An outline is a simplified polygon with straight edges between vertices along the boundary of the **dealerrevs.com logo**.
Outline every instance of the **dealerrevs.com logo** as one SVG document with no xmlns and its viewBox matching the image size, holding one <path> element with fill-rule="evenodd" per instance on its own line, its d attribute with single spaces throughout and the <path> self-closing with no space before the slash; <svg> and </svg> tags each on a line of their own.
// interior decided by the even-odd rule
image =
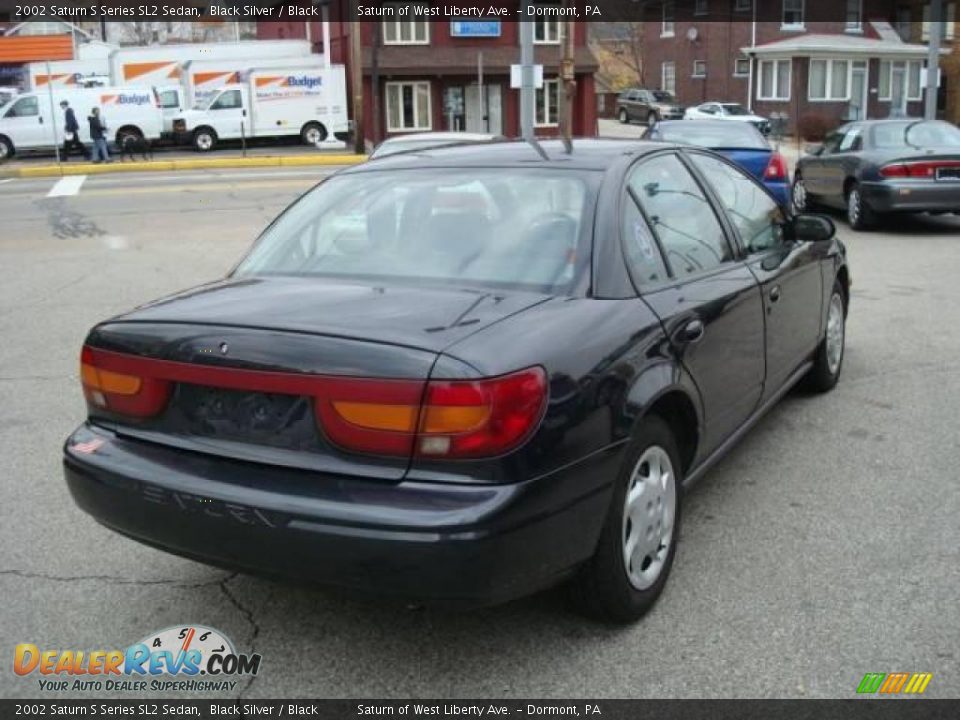
<svg viewBox="0 0 960 720">
<path fill-rule="evenodd" d="M 261 661 L 261 655 L 237 653 L 232 642 L 218 630 L 199 625 L 171 627 L 149 635 L 123 650 L 81 650 L 43 649 L 32 643 L 16 644 L 14 655 L 14 672 L 21 677 L 36 676 L 40 691 L 62 691 L 228 691 L 236 688 L 238 676 L 257 675 Z"/>
</svg>

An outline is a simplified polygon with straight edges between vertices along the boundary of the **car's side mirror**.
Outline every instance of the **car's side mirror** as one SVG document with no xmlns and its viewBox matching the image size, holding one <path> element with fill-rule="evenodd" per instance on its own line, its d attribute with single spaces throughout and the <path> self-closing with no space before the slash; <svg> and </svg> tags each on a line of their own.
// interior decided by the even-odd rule
<svg viewBox="0 0 960 720">
<path fill-rule="evenodd" d="M 791 219 L 791 233 L 794 240 L 801 242 L 807 241 L 812 242 L 819 242 L 831 240 L 836 235 L 836 226 L 830 218 L 822 215 L 808 214 L 800 214 Z"/>
<path fill-rule="evenodd" d="M 804 148 L 805 153 L 809 155 L 818 156 L 823 152 L 823 147 L 822 143 L 810 143 L 812 144 L 807 144 Z"/>
</svg>

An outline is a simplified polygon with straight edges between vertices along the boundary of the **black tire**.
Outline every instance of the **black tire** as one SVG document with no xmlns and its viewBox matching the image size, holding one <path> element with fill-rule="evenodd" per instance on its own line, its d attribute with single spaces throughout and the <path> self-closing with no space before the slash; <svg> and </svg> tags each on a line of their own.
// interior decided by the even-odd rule
<svg viewBox="0 0 960 720">
<path fill-rule="evenodd" d="M 14 156 L 14 147 L 11 141 L 5 137 L 0 137 L 0 163 L 4 162 L 10 159 Z"/>
<path fill-rule="evenodd" d="M 869 205 L 863 198 L 861 190 L 857 182 L 853 182 L 847 190 L 846 199 L 846 213 L 848 223 L 852 230 L 861 231 L 870 230 L 876 225 L 877 219 L 877 215 Z"/>
<path fill-rule="evenodd" d="M 194 131 L 192 138 L 192 142 L 194 149 L 198 152 L 208 152 L 214 149 L 217 143 L 217 135 L 211 128 L 205 127 L 201 127 Z"/>
<path fill-rule="evenodd" d="M 619 122 L 622 124 L 629 124 L 629 114 L 625 108 L 621 108 L 618 114 Z"/>
<path fill-rule="evenodd" d="M 814 355 L 814 364 L 806 378 L 806 386 L 813 392 L 825 393 L 833 389 L 838 382 L 842 369 L 845 352 L 845 322 L 847 311 L 847 299 L 841 283 L 837 281 L 834 285 L 831 295 L 826 329 L 823 338 Z M 832 306 L 835 301 L 839 301 L 840 309 L 840 332 L 839 336 L 840 344 L 839 359 L 831 362 L 831 318 Z M 832 343 L 837 343 L 835 334 Z"/>
<path fill-rule="evenodd" d="M 132 127 L 123 127 L 117 131 L 115 138 L 115 142 L 118 149 L 122 149 L 128 138 L 138 141 L 143 140 L 143 134 L 138 128 Z"/>
<path fill-rule="evenodd" d="M 682 468 L 674 436 L 666 423 L 658 417 L 652 416 L 640 421 L 626 455 L 625 461 L 616 479 L 610 508 L 594 555 L 580 570 L 571 583 L 571 595 L 580 610 L 591 616 L 608 622 L 629 623 L 638 620 L 653 606 L 665 586 L 676 551 L 682 514 Z M 634 470 L 647 451 L 660 447 L 669 457 L 673 471 L 674 511 L 670 541 L 658 575 L 649 588 L 637 589 L 628 577 L 627 565 L 624 559 L 625 509 L 626 495 L 634 477 Z"/>
<path fill-rule="evenodd" d="M 314 121 L 303 126 L 300 134 L 302 142 L 306 145 L 315 145 L 319 142 L 323 142 L 327 137 L 328 133 L 323 125 Z"/>
<path fill-rule="evenodd" d="M 654 110 L 648 113 L 646 120 L 647 120 L 647 126 L 651 127 L 657 123 L 659 119 L 657 114 Z"/>
<path fill-rule="evenodd" d="M 794 212 L 801 213 L 810 211 L 815 206 L 806 189 L 805 181 L 800 173 L 795 173 L 793 183 L 791 189 L 791 201 Z M 798 193 L 798 185 L 801 189 L 801 193 Z"/>
</svg>

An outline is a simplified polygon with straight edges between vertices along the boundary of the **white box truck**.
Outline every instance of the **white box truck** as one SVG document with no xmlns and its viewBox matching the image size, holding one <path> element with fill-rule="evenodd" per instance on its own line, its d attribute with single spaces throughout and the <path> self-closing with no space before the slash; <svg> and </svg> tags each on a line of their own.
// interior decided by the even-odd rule
<svg viewBox="0 0 960 720">
<path fill-rule="evenodd" d="M 0 110 L 0 161 L 7 159 L 17 152 L 26 150 L 47 149 L 63 144 L 65 116 L 59 105 L 65 99 L 73 109 L 79 126 L 79 137 L 83 143 L 90 143 L 88 116 L 94 106 L 99 108 L 109 138 L 121 146 L 126 136 L 158 140 L 162 130 L 162 114 L 153 88 L 140 86 L 86 88 L 53 88 L 38 92 L 29 92 L 20 94 Z"/>
<path fill-rule="evenodd" d="M 347 105 L 344 66 L 335 65 L 328 68 L 301 66 L 282 68 L 256 68 L 239 74 L 242 82 L 225 86 L 213 96 L 206 108 L 183 111 L 174 121 L 173 126 L 177 137 L 192 144 L 195 149 L 202 152 L 212 150 L 219 140 L 291 136 L 299 136 L 305 144 L 315 145 L 329 138 L 344 139 L 348 134 Z"/>
</svg>

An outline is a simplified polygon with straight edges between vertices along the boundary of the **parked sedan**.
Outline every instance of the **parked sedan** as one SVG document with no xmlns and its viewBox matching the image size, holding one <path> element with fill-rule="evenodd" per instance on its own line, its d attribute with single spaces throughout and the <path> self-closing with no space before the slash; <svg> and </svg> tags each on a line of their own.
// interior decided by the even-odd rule
<svg viewBox="0 0 960 720">
<path fill-rule="evenodd" d="M 617 117 L 622 124 L 639 121 L 651 125 L 662 119 L 679 119 L 683 117 L 684 110 L 677 102 L 676 98 L 670 93 L 665 91 L 636 88 L 624 91 L 618 96 L 617 105 Z"/>
<path fill-rule="evenodd" d="M 684 119 L 706 119 L 723 120 L 746 123 L 752 125 L 765 135 L 769 134 L 771 127 L 768 119 L 757 115 L 738 103 L 709 102 L 686 109 Z"/>
<path fill-rule="evenodd" d="M 492 142 L 505 139 L 501 136 L 485 133 L 448 132 L 425 132 L 399 135 L 386 139 L 377 146 L 370 155 L 371 160 L 380 158 L 402 152 L 414 151 L 459 144 Z"/>
<path fill-rule="evenodd" d="M 689 144 L 713 149 L 739 165 L 761 181 L 782 206 L 789 207 L 791 202 L 789 170 L 783 156 L 772 148 L 764 136 L 750 124 L 736 124 L 714 120 L 697 120 L 693 121 L 666 121 L 658 123 L 644 133 L 646 139 Z"/>
<path fill-rule="evenodd" d="M 286 209 L 227 278 L 167 297 L 95 325 L 83 342 L 80 371 L 89 417 L 65 442 L 65 481 L 78 505 L 107 527 L 148 545 L 219 566 L 460 605 L 499 602 L 569 579 L 585 608 L 607 618 L 629 622 L 644 613 L 661 593 L 676 553 L 685 489 L 700 478 L 798 381 L 829 391 L 841 375 L 850 281 L 844 252 L 828 219 L 806 215 L 788 220 L 756 179 L 709 150 L 652 143 L 585 140 L 568 149 L 559 141 L 442 148 L 359 165 L 333 175 Z"/>
<path fill-rule="evenodd" d="M 793 197 L 795 207 L 801 211 L 818 204 L 846 209 L 847 219 L 852 229 L 863 230 L 874 227 L 886 213 L 960 213 L 960 129 L 946 122 L 903 119 L 851 122 L 829 134 L 821 145 L 814 147 L 812 153 L 801 158 L 795 170 Z"/>
</svg>

